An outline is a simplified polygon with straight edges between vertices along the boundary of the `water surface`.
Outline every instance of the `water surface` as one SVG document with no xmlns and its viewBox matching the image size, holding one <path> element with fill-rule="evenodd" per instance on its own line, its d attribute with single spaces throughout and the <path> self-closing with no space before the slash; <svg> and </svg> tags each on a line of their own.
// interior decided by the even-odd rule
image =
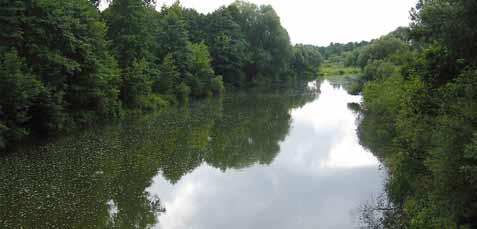
<svg viewBox="0 0 477 229">
<path fill-rule="evenodd" d="M 351 228 L 359 226 L 360 208 L 382 192 L 383 174 L 375 157 L 360 146 L 356 133 L 356 115 L 348 104 L 359 102 L 361 97 L 349 95 L 341 88 L 327 81 L 297 85 L 293 87 L 230 94 L 220 99 L 204 100 L 101 129 L 86 131 L 41 146 L 33 147 L 0 160 L 0 227 L 65 227 L 86 228 L 97 227 L 182 229 L 305 228 Z"/>
</svg>

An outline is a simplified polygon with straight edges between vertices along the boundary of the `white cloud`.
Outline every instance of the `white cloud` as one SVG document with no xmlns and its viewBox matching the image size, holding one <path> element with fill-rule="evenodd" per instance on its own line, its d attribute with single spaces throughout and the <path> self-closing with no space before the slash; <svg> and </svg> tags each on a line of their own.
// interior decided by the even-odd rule
<svg viewBox="0 0 477 229">
<path fill-rule="evenodd" d="M 303 0 L 251 0 L 251 2 L 258 4 L 271 4 L 275 9 L 281 18 L 283 26 L 288 30 L 293 43 L 304 43 L 320 45 L 327 45 L 331 42 L 342 42 L 369 40 L 386 34 L 399 26 L 405 26 L 409 24 L 409 11 L 415 4 L 417 0 Z M 203 13 L 211 12 L 221 6 L 230 4 L 234 0 L 182 0 L 181 4 L 187 7 L 194 8 Z M 176 0 L 158 0 L 159 7 L 165 4 L 169 5 Z"/>
</svg>

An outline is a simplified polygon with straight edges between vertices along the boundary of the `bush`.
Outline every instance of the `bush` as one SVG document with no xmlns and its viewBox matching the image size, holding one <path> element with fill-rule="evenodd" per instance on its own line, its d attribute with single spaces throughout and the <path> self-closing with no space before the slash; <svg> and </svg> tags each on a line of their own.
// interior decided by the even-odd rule
<svg viewBox="0 0 477 229">
<path fill-rule="evenodd" d="M 210 82 L 210 91 L 214 94 L 220 94 L 224 92 L 225 91 L 224 84 L 222 78 L 222 76 L 215 76 Z"/>
<path fill-rule="evenodd" d="M 187 101 L 191 92 L 191 89 L 186 83 L 182 82 L 176 88 L 176 95 L 179 100 L 185 102 L 183 101 Z"/>
<path fill-rule="evenodd" d="M 143 110 L 150 111 L 154 111 L 162 109 L 168 106 L 169 104 L 166 100 L 161 97 L 163 96 L 157 95 L 151 95 L 147 97 L 146 97 L 143 103 L 144 105 L 142 109 Z"/>
</svg>

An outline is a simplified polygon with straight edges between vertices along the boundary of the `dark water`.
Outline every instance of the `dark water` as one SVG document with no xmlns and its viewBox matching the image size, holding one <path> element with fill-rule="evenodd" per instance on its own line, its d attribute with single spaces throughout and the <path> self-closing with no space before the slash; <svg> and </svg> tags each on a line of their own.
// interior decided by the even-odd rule
<svg viewBox="0 0 477 229">
<path fill-rule="evenodd" d="M 0 228 L 155 228 L 173 229 L 320 228 L 348 228 L 359 227 L 360 208 L 382 192 L 383 174 L 375 157 L 360 146 L 356 133 L 356 115 L 348 104 L 360 101 L 360 97 L 348 95 L 344 90 L 325 81 L 299 85 L 292 88 L 232 94 L 220 99 L 203 100 L 186 107 L 179 107 L 105 128 L 87 131 L 55 141 L 44 146 L 31 147 L 17 154 L 0 159 Z"/>
</svg>

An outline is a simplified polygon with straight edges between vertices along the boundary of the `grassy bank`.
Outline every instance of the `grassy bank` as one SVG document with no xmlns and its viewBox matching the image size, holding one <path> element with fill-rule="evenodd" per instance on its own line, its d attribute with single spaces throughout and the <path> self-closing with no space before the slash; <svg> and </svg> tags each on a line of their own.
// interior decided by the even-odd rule
<svg viewBox="0 0 477 229">
<path fill-rule="evenodd" d="M 353 75 L 357 75 L 361 73 L 361 69 L 358 67 L 346 67 L 342 65 L 329 63 L 326 63 L 321 66 L 320 73 L 320 75 L 325 77 L 330 76 L 334 76 Z"/>
</svg>

